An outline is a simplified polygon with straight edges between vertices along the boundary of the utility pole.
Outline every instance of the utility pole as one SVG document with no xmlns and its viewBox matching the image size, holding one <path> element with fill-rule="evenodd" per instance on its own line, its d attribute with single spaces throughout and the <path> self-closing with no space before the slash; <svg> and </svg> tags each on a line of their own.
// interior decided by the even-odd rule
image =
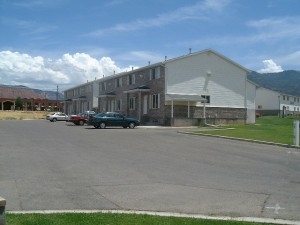
<svg viewBox="0 0 300 225">
<path fill-rule="evenodd" d="M 61 111 L 59 110 L 58 109 L 58 84 L 57 86 L 56 97 L 56 101 L 57 111 Z"/>
</svg>

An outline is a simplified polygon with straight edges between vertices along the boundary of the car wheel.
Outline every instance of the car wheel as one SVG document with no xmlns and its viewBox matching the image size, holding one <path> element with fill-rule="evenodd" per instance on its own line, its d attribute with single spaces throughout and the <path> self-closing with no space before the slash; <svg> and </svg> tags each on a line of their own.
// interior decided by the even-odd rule
<svg viewBox="0 0 300 225">
<path fill-rule="evenodd" d="M 100 123 L 100 128 L 103 129 L 106 127 L 106 124 L 103 122 Z"/>
<path fill-rule="evenodd" d="M 130 126 L 128 127 L 132 129 L 135 128 L 135 123 L 134 122 L 130 122 L 128 126 Z"/>
<path fill-rule="evenodd" d="M 57 118 L 53 118 L 53 120 L 51 121 L 56 122 L 57 120 Z"/>
<path fill-rule="evenodd" d="M 84 121 L 80 120 L 82 121 L 79 121 L 79 125 L 82 126 L 84 125 Z"/>
</svg>

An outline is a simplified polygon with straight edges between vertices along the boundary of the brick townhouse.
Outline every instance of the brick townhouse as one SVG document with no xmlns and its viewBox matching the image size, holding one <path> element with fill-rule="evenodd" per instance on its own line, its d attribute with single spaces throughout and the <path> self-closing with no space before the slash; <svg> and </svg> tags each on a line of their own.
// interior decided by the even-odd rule
<svg viewBox="0 0 300 225">
<path fill-rule="evenodd" d="M 116 111 L 128 116 L 138 118 L 142 124 L 154 124 L 178 126 L 189 125 L 197 125 L 201 123 L 210 123 L 214 124 L 227 123 L 255 123 L 255 85 L 247 80 L 247 75 L 250 71 L 222 55 L 213 50 L 209 49 L 203 51 L 192 53 L 176 58 L 149 65 L 130 71 L 108 76 L 65 90 L 65 112 L 68 114 L 75 114 L 87 110 L 94 110 L 98 112 L 109 111 Z"/>
</svg>

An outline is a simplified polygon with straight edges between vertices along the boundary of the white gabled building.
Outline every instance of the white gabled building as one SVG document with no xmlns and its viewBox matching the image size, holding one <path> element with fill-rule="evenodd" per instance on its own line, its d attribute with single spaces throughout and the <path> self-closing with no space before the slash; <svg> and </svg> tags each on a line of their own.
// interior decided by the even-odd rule
<svg viewBox="0 0 300 225">
<path fill-rule="evenodd" d="M 73 114 L 92 109 L 98 112 L 107 111 L 115 111 L 129 116 L 138 118 L 142 124 L 157 124 L 177 126 L 188 125 L 196 125 L 206 123 L 213 124 L 236 123 L 255 123 L 255 96 L 256 86 L 246 78 L 250 71 L 211 49 L 193 53 L 176 58 L 149 65 L 130 71 L 104 77 L 95 81 L 80 85 L 65 91 L 65 112 L 68 114 Z"/>
<path fill-rule="evenodd" d="M 285 115 L 299 115 L 300 113 L 300 96 L 295 96 L 287 94 L 261 87 L 258 87 L 256 91 L 256 111 L 261 115 L 278 115 L 282 116 Z"/>
<path fill-rule="evenodd" d="M 196 106 L 191 117 L 196 119 L 202 113 L 208 123 L 221 123 L 225 120 L 229 120 L 232 122 L 239 121 L 242 117 L 248 123 L 255 123 L 255 91 L 256 85 L 246 79 L 250 71 L 222 55 L 210 49 L 203 51 L 194 53 L 165 62 L 166 74 L 166 96 L 167 104 L 177 105 L 177 109 L 181 105 Z M 203 112 L 204 102 L 192 100 L 183 102 L 180 98 L 180 95 L 188 97 L 190 95 L 198 96 L 208 100 L 205 104 L 205 112 Z"/>
</svg>

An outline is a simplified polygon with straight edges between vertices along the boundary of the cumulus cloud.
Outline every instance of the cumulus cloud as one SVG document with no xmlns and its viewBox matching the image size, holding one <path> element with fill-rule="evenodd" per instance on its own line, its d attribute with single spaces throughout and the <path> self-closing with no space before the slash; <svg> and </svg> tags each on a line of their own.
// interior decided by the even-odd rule
<svg viewBox="0 0 300 225">
<path fill-rule="evenodd" d="M 264 68 L 257 71 L 260 73 L 271 73 L 282 72 L 283 70 L 281 66 L 276 64 L 272 59 L 268 59 L 263 61 L 264 67 Z"/>
<path fill-rule="evenodd" d="M 19 85 L 25 85 L 33 88 L 48 89 L 52 89 L 57 85 L 61 85 L 65 87 L 69 87 L 81 84 L 85 82 L 100 78 L 104 75 L 107 76 L 124 71 L 129 70 L 129 68 L 119 68 L 116 64 L 110 57 L 103 57 L 98 60 L 85 53 L 65 54 L 60 59 L 44 59 L 43 57 L 39 56 L 34 57 L 27 54 L 23 54 L 18 52 L 2 51 L 0 54 L 0 84 Z"/>
</svg>

